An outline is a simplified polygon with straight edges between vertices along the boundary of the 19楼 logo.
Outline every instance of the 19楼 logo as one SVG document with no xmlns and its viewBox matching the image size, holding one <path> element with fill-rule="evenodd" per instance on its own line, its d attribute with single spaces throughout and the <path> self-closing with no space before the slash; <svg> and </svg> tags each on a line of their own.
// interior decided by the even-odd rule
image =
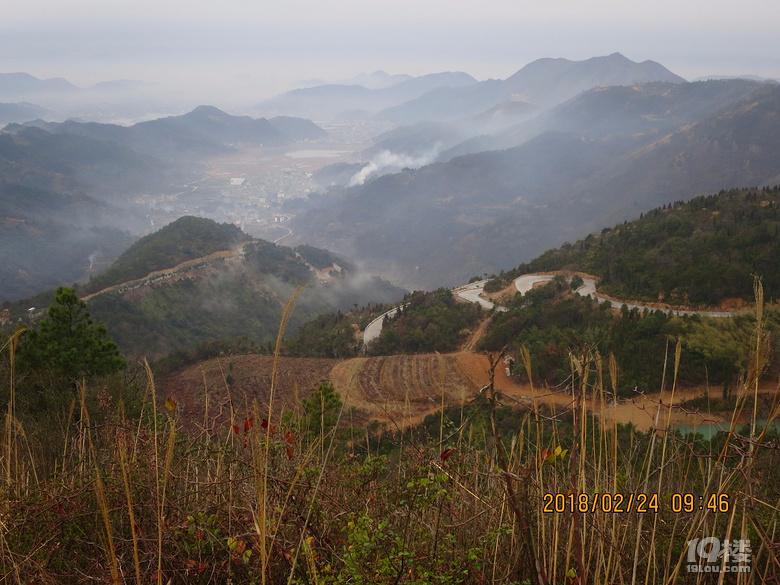
<svg viewBox="0 0 780 585">
<path fill-rule="evenodd" d="M 726 540 L 722 542 L 716 537 L 699 538 L 687 541 L 687 572 L 705 572 L 709 573 L 732 572 L 750 572 L 751 553 L 750 540 Z"/>
</svg>

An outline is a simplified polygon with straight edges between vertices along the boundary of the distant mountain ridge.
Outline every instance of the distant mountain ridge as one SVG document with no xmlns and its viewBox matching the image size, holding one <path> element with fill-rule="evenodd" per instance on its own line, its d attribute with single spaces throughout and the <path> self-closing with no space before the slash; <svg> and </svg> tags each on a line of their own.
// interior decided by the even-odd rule
<svg viewBox="0 0 780 585">
<path fill-rule="evenodd" d="M 686 83 L 657 82 L 624 86 L 599 87 L 582 92 L 573 98 L 532 118 L 512 124 L 493 134 L 474 137 L 442 153 L 439 160 L 448 160 L 454 156 L 491 150 L 500 150 L 518 146 L 536 136 L 549 131 L 578 133 L 590 139 L 602 139 L 612 135 L 640 134 L 660 137 L 683 126 L 713 115 L 746 97 L 764 84 L 746 80 L 717 81 Z"/>
<path fill-rule="evenodd" d="M 322 138 L 328 133 L 309 120 L 283 116 L 270 119 L 231 115 L 213 106 L 199 106 L 190 112 L 179 116 L 171 116 L 135 124 L 129 127 L 91 122 L 68 121 L 61 123 L 51 123 L 40 121 L 27 122 L 24 126 L 36 126 L 54 134 L 71 134 L 117 144 L 147 155 L 151 155 L 164 159 L 173 159 L 192 153 L 210 155 L 220 153 L 239 143 L 273 146 L 282 146 L 298 141 Z M 8 132 L 19 132 L 19 125 L 10 125 L 4 129 Z"/>
<path fill-rule="evenodd" d="M 44 108 L 28 102 L 21 102 L 17 103 L 0 103 L 0 125 L 23 122 L 42 117 L 47 112 Z"/>
<path fill-rule="evenodd" d="M 580 62 L 564 59 L 541 59 L 526 66 L 506 80 L 493 79 L 461 87 L 439 87 L 417 98 L 386 109 L 376 114 L 375 119 L 400 126 L 394 130 L 392 155 L 417 157 L 435 151 L 431 160 L 446 161 L 456 155 L 515 147 L 544 131 L 557 127 L 553 120 L 561 115 L 556 110 L 561 104 L 574 100 L 579 96 L 602 90 L 614 91 L 618 87 L 642 87 L 652 84 L 662 84 L 667 87 L 685 84 L 683 79 L 653 61 L 636 63 L 617 53 Z M 372 158 L 382 146 L 377 144 L 361 153 L 364 158 Z M 431 129 L 427 136 L 419 130 L 424 127 Z"/>
<path fill-rule="evenodd" d="M 20 99 L 23 101 L 30 98 L 30 96 L 55 93 L 71 93 L 79 91 L 79 88 L 63 78 L 39 79 L 27 73 L 21 72 L 14 73 L 0 73 L 0 99 L 5 100 L 12 99 L 10 100 Z"/>
<path fill-rule="evenodd" d="M 360 111 L 370 115 L 384 108 L 411 100 L 437 88 L 469 86 L 478 82 L 471 76 L 462 72 L 443 72 L 407 79 L 382 88 L 372 89 L 359 85 L 330 84 L 294 90 L 264 101 L 256 106 L 257 111 L 319 119 L 325 117 L 338 117 L 347 112 L 355 112 Z"/>
<path fill-rule="evenodd" d="M 399 83 L 413 79 L 412 75 L 404 74 L 399 74 L 391 75 L 382 70 L 378 70 L 371 73 L 362 73 L 350 79 L 338 82 L 338 85 L 359 85 L 371 89 L 383 89 Z"/>
<path fill-rule="evenodd" d="M 0 100 L 8 96 L 37 95 L 72 93 L 95 91 L 113 92 L 117 90 L 135 89 L 149 86 L 153 84 L 137 80 L 122 79 L 99 82 L 89 87 L 78 87 L 66 79 L 59 77 L 55 78 L 41 79 L 25 72 L 16 72 L 12 73 L 0 73 Z"/>
<path fill-rule="evenodd" d="M 226 144 L 233 143 L 261 143 L 266 142 L 270 145 L 276 145 L 298 140 L 321 138 L 327 135 L 327 132 L 309 120 L 284 116 L 267 119 L 263 118 L 255 119 L 248 116 L 237 116 L 231 115 L 213 106 L 199 106 L 189 113 L 179 116 L 174 116 L 137 124 L 133 127 L 148 128 L 178 125 L 197 134 L 207 135 Z"/>
<path fill-rule="evenodd" d="M 67 123 L 53 126 L 54 132 L 43 130 L 37 127 L 10 124 L 0 134 L 0 176 L 6 183 L 14 183 L 34 188 L 66 193 L 112 194 L 119 195 L 137 188 L 143 188 L 170 175 L 171 170 L 147 155 L 122 145 L 117 141 L 96 138 L 88 132 L 68 132 L 67 129 L 90 128 L 92 124 Z M 117 184 L 122 184 L 123 190 L 118 194 Z"/>
<path fill-rule="evenodd" d="M 685 79 L 673 73 L 657 62 L 648 60 L 640 63 L 635 62 L 616 52 L 608 56 L 591 58 L 583 61 L 571 61 L 567 59 L 540 59 L 525 66 L 505 81 L 507 88 L 527 101 L 540 105 L 553 105 L 565 101 L 583 91 L 600 86 L 622 86 L 653 82 L 684 83 Z"/>
<path fill-rule="evenodd" d="M 457 284 L 482 271 L 496 272 L 605 225 L 631 218 L 666 202 L 681 200 L 726 188 L 780 184 L 780 88 L 776 85 L 726 81 L 706 84 L 658 85 L 593 90 L 561 106 L 558 130 L 547 129 L 522 144 L 504 151 L 488 151 L 453 158 L 449 161 L 378 178 L 360 187 L 344 191 L 340 200 L 331 195 L 320 207 L 294 219 L 293 228 L 311 243 L 364 261 L 374 270 L 383 270 L 411 289 Z"/>
<path fill-rule="evenodd" d="M 0 103 L 33 103 L 45 109 L 45 116 L 48 121 L 62 121 L 70 119 L 125 124 L 157 117 L 165 113 L 175 113 L 182 107 L 167 96 L 161 84 L 129 79 L 104 80 L 89 86 L 78 86 L 63 78 L 40 79 L 28 73 L 0 73 Z M 0 125 L 9 122 L 24 122 L 44 117 L 40 114 L 22 119 L 0 119 Z M 177 102 L 189 99 L 183 94 L 175 98 Z"/>
<path fill-rule="evenodd" d="M 581 92 L 599 86 L 629 85 L 659 81 L 673 83 L 682 83 L 686 81 L 654 61 L 636 63 L 618 53 L 603 57 L 596 57 L 583 61 L 571 61 L 567 59 L 540 59 L 527 65 L 505 80 L 488 80 L 464 87 L 450 89 L 440 88 L 403 104 L 389 108 L 378 114 L 379 118 L 400 123 L 409 123 L 423 120 L 442 120 L 477 115 L 512 99 L 526 101 L 540 107 L 550 107 L 567 100 Z"/>
</svg>

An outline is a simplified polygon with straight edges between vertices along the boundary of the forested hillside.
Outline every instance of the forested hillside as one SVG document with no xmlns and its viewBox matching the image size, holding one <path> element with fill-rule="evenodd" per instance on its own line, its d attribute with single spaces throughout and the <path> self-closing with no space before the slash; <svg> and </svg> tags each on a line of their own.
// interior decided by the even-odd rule
<svg viewBox="0 0 780 585">
<path fill-rule="evenodd" d="M 418 291 L 405 296 L 400 309 L 391 317 L 386 318 L 380 336 L 368 346 L 368 352 L 373 355 L 389 355 L 403 353 L 453 352 L 466 340 L 483 316 L 483 310 L 475 303 L 457 303 L 452 290 L 441 288 L 429 293 Z"/>
<path fill-rule="evenodd" d="M 780 90 L 777 86 L 714 82 L 661 92 L 659 86 L 637 89 L 595 90 L 544 117 L 546 122 L 513 148 L 458 156 L 445 162 L 372 179 L 363 185 L 311 201 L 319 206 L 295 217 L 291 225 L 299 239 L 361 261 L 414 289 L 460 284 L 471 275 L 503 270 L 604 226 L 631 219 L 658 206 L 723 189 L 779 184 Z"/>
<path fill-rule="evenodd" d="M 672 202 L 645 214 L 638 220 L 617 225 L 577 241 L 546 252 L 532 261 L 502 275 L 501 282 L 506 283 L 515 276 L 529 272 L 560 270 L 576 270 L 593 274 L 600 279 L 599 290 L 618 298 L 699 306 L 716 306 L 733 297 L 751 303 L 753 296 L 752 275 L 761 276 L 768 299 L 780 296 L 780 187 L 723 191 L 717 195 L 699 196 L 687 202 Z"/>
<path fill-rule="evenodd" d="M 654 392 L 661 390 L 664 373 L 671 376 L 672 370 L 663 366 L 679 338 L 682 351 L 677 381 L 686 385 L 712 384 L 721 387 L 725 396 L 748 369 L 747 356 L 756 321 L 754 313 L 747 312 L 728 318 L 714 319 L 697 316 L 673 316 L 660 310 L 650 311 L 628 310 L 625 306 L 617 313 L 608 309 L 618 306 L 608 303 L 598 304 L 595 300 L 575 294 L 565 277 L 559 276 L 549 284 L 515 297 L 507 312 L 494 314 L 479 348 L 496 352 L 505 347 L 514 358 L 511 373 L 521 379 L 529 379 L 520 357 L 523 347 L 528 349 L 534 382 L 551 386 L 565 385 L 572 375 L 571 351 L 574 355 L 597 352 L 605 360 L 602 365 L 606 370 L 609 356 L 614 355 L 617 368 L 617 391 L 623 396 L 631 396 L 636 390 Z M 764 312 L 766 330 L 774 347 L 780 331 L 780 310 L 769 309 Z M 780 361 L 776 353 L 769 362 L 769 373 L 773 376 L 780 374 Z"/>
<path fill-rule="evenodd" d="M 309 285 L 298 300 L 289 322 L 287 332 L 292 335 L 301 324 L 319 314 L 342 310 L 373 301 L 390 302 L 398 300 L 402 294 L 401 290 L 380 279 L 370 279 L 344 272 L 324 283 L 317 281 L 309 266 L 290 249 L 259 240 L 246 243 L 242 255 L 218 259 L 182 273 L 127 292 L 113 292 L 97 296 L 89 301 L 89 306 L 96 318 L 106 323 L 112 336 L 126 355 L 156 359 L 173 351 L 184 350 L 217 339 L 243 337 L 259 345 L 275 341 L 283 310 L 289 298 L 298 286 Z"/>
<path fill-rule="evenodd" d="M 127 357 L 156 360 L 172 352 L 181 352 L 218 340 L 226 347 L 232 344 L 224 340 L 244 338 L 243 347 L 264 345 L 275 340 L 285 305 L 296 289 L 305 286 L 288 324 L 288 333 L 293 335 L 301 324 L 319 314 L 342 311 L 372 302 L 394 302 L 400 300 L 404 291 L 378 278 L 369 278 L 330 252 L 309 246 L 293 249 L 250 237 L 232 224 L 219 224 L 209 219 L 184 217 L 133 244 L 109 269 L 78 290 L 96 321 L 105 323 L 111 336 Z M 35 325 L 42 308 L 52 303 L 53 296 L 51 292 L 5 304 L 7 321 Z"/>
<path fill-rule="evenodd" d="M 433 292 L 415 291 L 406 295 L 398 305 L 398 310 L 391 316 L 385 316 L 379 337 L 364 346 L 361 334 L 375 317 L 391 308 L 385 305 L 379 305 L 356 308 L 346 313 L 338 312 L 334 314 L 322 315 L 304 324 L 297 333 L 285 342 L 284 349 L 286 355 L 305 357 L 350 358 L 365 353 L 372 356 L 456 351 L 469 338 L 485 315 L 477 304 L 457 302 L 452 290 L 441 288 Z"/>
<path fill-rule="evenodd" d="M 219 224 L 210 219 L 185 216 L 175 221 L 156 232 L 140 239 L 119 256 L 109 269 L 91 280 L 83 291 L 87 293 L 97 291 L 108 286 L 143 277 L 152 272 L 173 267 L 185 261 L 199 258 L 218 251 L 231 250 L 250 238 L 233 224 Z"/>
</svg>

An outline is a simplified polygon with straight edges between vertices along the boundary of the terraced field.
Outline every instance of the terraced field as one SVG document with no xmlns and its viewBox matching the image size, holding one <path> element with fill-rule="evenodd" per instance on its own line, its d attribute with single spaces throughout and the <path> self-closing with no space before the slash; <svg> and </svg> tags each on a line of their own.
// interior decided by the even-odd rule
<svg viewBox="0 0 780 585">
<path fill-rule="evenodd" d="M 279 416 L 283 411 L 299 409 L 302 401 L 323 382 L 331 381 L 348 407 L 349 425 L 360 426 L 375 420 L 386 424 L 390 430 L 420 423 L 427 415 L 439 412 L 441 406 L 457 406 L 471 400 L 488 381 L 488 360 L 486 355 L 463 351 L 452 354 L 401 355 L 339 360 L 300 358 L 280 358 L 277 375 L 277 390 L 274 399 L 274 416 Z M 184 419 L 199 426 L 223 426 L 230 423 L 231 404 L 238 422 L 252 413 L 256 402 L 261 414 L 268 413 L 273 358 L 269 356 L 245 355 L 208 360 L 181 370 L 163 382 L 160 395 L 174 398 L 181 406 L 180 412 Z M 658 394 L 641 394 L 617 404 L 589 397 L 586 408 L 607 420 L 634 424 L 643 429 L 652 428 L 659 404 Z M 518 384 L 508 378 L 502 363 L 496 370 L 495 385 L 503 396 L 502 403 L 529 407 L 535 399 L 555 413 L 572 407 L 572 397 L 560 389 L 536 388 Z M 711 415 L 675 409 L 672 419 L 676 424 L 701 425 L 712 421 Z M 673 399 L 675 403 L 702 395 L 704 388 L 677 389 Z M 663 395 L 662 420 L 666 420 L 666 409 L 673 400 L 668 391 Z M 762 389 L 762 394 L 775 392 L 773 385 Z"/>
<path fill-rule="evenodd" d="M 353 422 L 381 421 L 402 426 L 419 422 L 428 414 L 438 411 L 443 403 L 447 406 L 460 404 L 469 399 L 487 380 L 487 357 L 478 354 L 461 353 L 444 355 L 434 354 L 389 356 L 343 360 L 296 358 L 280 358 L 277 373 L 277 390 L 274 398 L 275 412 L 298 408 L 303 400 L 324 381 L 332 381 L 347 406 L 353 409 Z M 241 416 L 252 409 L 256 401 L 261 411 L 267 411 L 269 401 L 273 360 L 270 356 L 246 355 L 212 359 L 180 370 L 162 383 L 162 394 L 176 399 L 182 406 L 182 412 L 190 421 L 201 423 L 206 419 L 228 421 L 231 406 Z"/>
<path fill-rule="evenodd" d="M 374 418 L 396 423 L 401 426 L 422 420 L 427 414 L 438 411 L 443 401 L 445 405 L 460 404 L 474 394 L 475 387 L 473 383 L 459 371 L 457 354 L 442 355 L 434 354 L 402 355 L 352 359 L 338 363 L 331 372 L 331 378 L 340 394 L 346 398 L 346 404 L 362 411 L 370 412 Z"/>
</svg>

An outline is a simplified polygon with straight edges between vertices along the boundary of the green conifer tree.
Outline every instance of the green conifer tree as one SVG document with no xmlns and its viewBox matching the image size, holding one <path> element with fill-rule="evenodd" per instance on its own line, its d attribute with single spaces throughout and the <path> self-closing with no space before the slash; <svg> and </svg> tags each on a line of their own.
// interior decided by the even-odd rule
<svg viewBox="0 0 780 585">
<path fill-rule="evenodd" d="M 108 335 L 105 325 L 94 323 L 85 303 L 78 297 L 73 289 L 61 287 L 56 290 L 54 303 L 48 308 L 46 317 L 42 319 L 38 328 L 28 331 L 23 337 L 19 349 L 19 353 L 22 363 L 28 367 L 43 368 L 61 374 L 74 381 L 85 376 L 114 373 L 126 366 L 118 347 Z"/>
</svg>

